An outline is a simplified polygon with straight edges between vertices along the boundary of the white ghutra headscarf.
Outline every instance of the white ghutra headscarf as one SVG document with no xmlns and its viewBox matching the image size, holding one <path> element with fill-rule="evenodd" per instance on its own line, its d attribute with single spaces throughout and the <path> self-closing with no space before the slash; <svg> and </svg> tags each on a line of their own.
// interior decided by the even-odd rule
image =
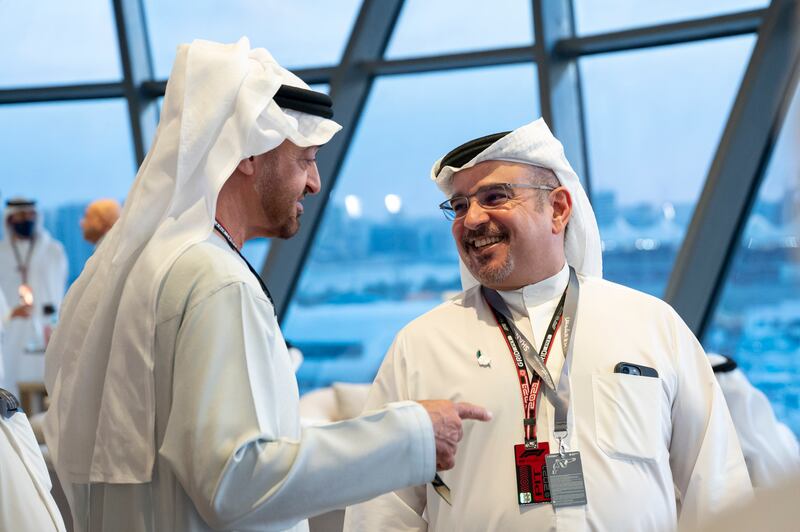
<svg viewBox="0 0 800 532">
<path fill-rule="evenodd" d="M 281 85 L 308 88 L 300 79 L 279 65 L 265 49 L 251 49 L 245 37 L 238 42 L 227 45 L 205 41 L 180 46 L 167 86 L 162 112 L 154 143 L 138 173 L 118 223 L 109 232 L 68 293 L 62 309 L 62 318 L 46 352 L 46 382 L 52 401 L 46 424 L 46 439 L 61 477 L 73 482 L 141 483 L 150 481 L 155 457 L 155 407 L 153 367 L 156 302 L 161 283 L 172 264 L 188 247 L 206 239 L 212 231 L 218 192 L 242 159 L 272 150 L 287 139 L 301 147 L 326 144 L 341 127 L 333 121 L 280 107 L 274 98 Z"/>
<path fill-rule="evenodd" d="M 503 136 L 487 147 L 461 166 L 442 166 L 444 157 L 435 162 L 431 171 L 431 178 L 445 194 L 449 194 L 453 177 L 456 172 L 470 168 L 481 162 L 495 160 L 527 164 L 552 170 L 560 182 L 569 192 L 572 198 L 573 208 L 565 243 L 566 262 L 576 269 L 577 273 L 588 276 L 602 277 L 602 256 L 600 235 L 595 216 L 587 195 L 577 175 L 567 160 L 561 143 L 553 136 L 544 120 L 540 118 Z M 479 283 L 460 260 L 462 286 L 465 290 Z"/>
</svg>

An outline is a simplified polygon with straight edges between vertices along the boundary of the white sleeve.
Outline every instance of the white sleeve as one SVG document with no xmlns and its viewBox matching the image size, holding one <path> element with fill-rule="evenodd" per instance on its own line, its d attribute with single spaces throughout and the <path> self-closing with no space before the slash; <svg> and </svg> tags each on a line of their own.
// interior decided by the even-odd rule
<svg viewBox="0 0 800 532">
<path fill-rule="evenodd" d="M 50 492 L 51 488 L 50 478 L 38 444 L 26 416 L 19 412 L 6 419 L 0 419 L 0 531 L 64 531 L 65 527 L 62 517 Z"/>
<path fill-rule="evenodd" d="M 426 485 L 418 485 L 383 495 L 366 502 L 348 507 L 345 514 L 344 532 L 370 532 L 374 531 L 397 532 L 427 531 L 428 525 L 423 516 L 426 505 Z M 406 375 L 405 344 L 401 333 L 391 346 L 372 386 L 367 400 L 366 409 L 377 408 L 384 404 L 396 401 L 410 399 L 408 391 Z"/>
<path fill-rule="evenodd" d="M 296 389 L 286 381 L 294 378 L 288 360 L 277 360 L 275 346 L 284 340 L 275 329 L 271 306 L 249 286 L 237 282 L 218 291 L 184 314 L 175 349 L 172 403 L 164 440 L 159 452 L 167 461 L 202 517 L 212 528 L 283 530 L 306 518 L 390 491 L 430 480 L 435 472 L 435 447 L 431 423 L 424 409 L 416 403 L 399 403 L 351 420 L 306 428 L 298 439 L 285 438 L 286 430 L 281 428 L 282 413 L 296 399 Z"/>
<path fill-rule="evenodd" d="M 715 374 L 726 399 L 737 432 L 753 486 L 759 488 L 774 485 L 800 472 L 800 453 L 797 439 L 788 427 L 777 420 L 767 397 L 752 385 L 741 370 L 737 369 L 729 372 Z"/>
<path fill-rule="evenodd" d="M 700 344 L 678 315 L 674 314 L 673 345 L 678 382 L 672 409 L 672 436 L 669 451 L 679 513 L 678 519 L 679 529 L 700 529 L 713 514 L 731 506 L 745 503 L 752 498 L 752 489 L 744 460 L 725 400 L 713 374 L 710 364 Z"/>
</svg>

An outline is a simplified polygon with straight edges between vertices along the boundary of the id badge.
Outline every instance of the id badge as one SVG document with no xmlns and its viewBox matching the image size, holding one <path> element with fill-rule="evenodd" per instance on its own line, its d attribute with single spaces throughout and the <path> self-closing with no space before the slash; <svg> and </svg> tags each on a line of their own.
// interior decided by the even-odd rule
<svg viewBox="0 0 800 532">
<path fill-rule="evenodd" d="M 549 486 L 552 497 L 553 507 L 586 505 L 587 501 L 581 458 L 578 451 L 561 454 L 557 453 L 546 456 L 546 468 L 549 481 Z"/>
<path fill-rule="evenodd" d="M 551 501 L 550 488 L 548 482 L 546 458 L 549 453 L 549 442 L 540 442 L 537 449 L 528 448 L 523 444 L 514 445 L 517 484 L 518 500 L 519 505 L 536 504 Z"/>
</svg>

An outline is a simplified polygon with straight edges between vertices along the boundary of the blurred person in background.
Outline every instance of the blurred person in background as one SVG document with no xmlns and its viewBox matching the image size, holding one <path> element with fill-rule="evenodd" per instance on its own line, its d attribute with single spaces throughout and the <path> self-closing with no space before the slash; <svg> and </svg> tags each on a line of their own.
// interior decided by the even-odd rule
<svg viewBox="0 0 800 532">
<path fill-rule="evenodd" d="M 17 311 L 17 318 L 8 322 L 3 338 L 3 349 L 5 368 L 4 387 L 10 390 L 17 390 L 17 383 L 22 381 L 41 382 L 44 376 L 44 364 L 45 334 L 58 312 L 65 292 L 67 276 L 67 259 L 62 244 L 54 239 L 43 226 L 43 218 L 33 199 L 17 197 L 7 200 L 4 215 L 4 226 L 3 237 L 0 241 L 0 288 L 9 307 L 30 307 L 29 311 Z"/>
<path fill-rule="evenodd" d="M 0 291 L 0 382 L 4 381 L 4 371 L 3 340 L 8 323 L 12 320 L 17 319 L 22 319 L 30 317 L 33 307 L 23 303 L 11 308 L 6 301 L 2 291 Z"/>
<path fill-rule="evenodd" d="M 93 245 L 98 246 L 100 242 L 118 219 L 120 215 L 121 208 L 119 202 L 113 199 L 99 199 L 90 203 L 85 210 L 84 216 L 80 221 L 80 226 L 85 240 Z"/>
<path fill-rule="evenodd" d="M 65 527 L 62 517 L 51 494 L 51 482 L 46 465 L 25 412 L 23 412 L 16 397 L 0 387 L 0 530 L 11 532 L 45 532 L 54 531 L 63 532 Z"/>
<path fill-rule="evenodd" d="M 787 479 L 800 474 L 800 447 L 794 433 L 777 419 L 767 396 L 752 385 L 733 359 L 717 353 L 709 353 L 708 356 L 715 375 L 725 398 L 737 433 L 753 487 L 761 489 L 776 485 Z"/>
</svg>

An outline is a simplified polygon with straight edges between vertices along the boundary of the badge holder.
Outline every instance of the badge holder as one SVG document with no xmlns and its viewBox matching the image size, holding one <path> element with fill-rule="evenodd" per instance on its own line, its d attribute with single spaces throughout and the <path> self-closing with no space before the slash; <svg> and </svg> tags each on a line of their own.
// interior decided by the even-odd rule
<svg viewBox="0 0 800 532">
<path fill-rule="evenodd" d="M 550 489 L 548 481 L 546 459 L 549 454 L 549 442 L 538 443 L 534 441 L 523 444 L 518 444 L 514 447 L 517 483 L 518 505 L 538 504 L 551 501 Z"/>
<path fill-rule="evenodd" d="M 546 455 L 546 470 L 548 477 L 553 506 L 560 507 L 585 505 L 587 501 L 580 451 L 567 452 L 564 445 L 563 441 L 567 433 L 564 431 L 555 433 L 559 443 L 559 452 Z"/>
</svg>

